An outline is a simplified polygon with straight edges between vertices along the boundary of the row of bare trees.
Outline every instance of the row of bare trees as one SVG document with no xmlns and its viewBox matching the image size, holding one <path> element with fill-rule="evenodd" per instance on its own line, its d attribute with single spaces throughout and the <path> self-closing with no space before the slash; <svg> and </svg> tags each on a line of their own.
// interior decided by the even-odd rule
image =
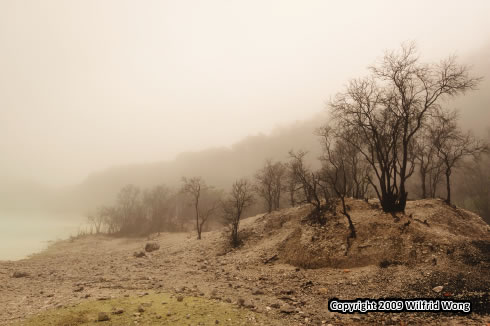
<svg viewBox="0 0 490 326">
<path fill-rule="evenodd" d="M 128 236 L 140 236 L 152 233 L 182 231 L 186 230 L 193 220 L 197 234 L 197 239 L 201 239 L 202 234 L 212 217 L 217 225 L 228 225 L 230 241 L 233 246 L 238 246 L 240 242 L 238 234 L 239 225 L 246 209 L 254 203 L 254 191 L 251 183 L 245 179 L 240 179 L 235 182 L 228 193 L 210 186 L 201 177 L 183 178 L 182 180 L 182 188 L 178 191 L 174 191 L 163 185 L 159 185 L 143 191 L 139 188 L 131 184 L 123 187 L 118 194 L 115 204 L 111 206 L 101 206 L 93 213 L 87 216 L 89 223 L 94 233 L 104 233 Z"/>
</svg>

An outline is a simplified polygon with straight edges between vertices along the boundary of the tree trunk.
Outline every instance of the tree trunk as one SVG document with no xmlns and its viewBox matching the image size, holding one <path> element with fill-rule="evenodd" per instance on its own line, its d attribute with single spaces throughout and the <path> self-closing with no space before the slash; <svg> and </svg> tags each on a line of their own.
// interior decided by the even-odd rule
<svg viewBox="0 0 490 326">
<path fill-rule="evenodd" d="M 446 176 L 447 195 L 446 202 L 447 204 L 451 204 L 451 194 L 450 183 L 450 179 L 451 171 L 449 170 L 447 170 L 445 174 Z"/>
<path fill-rule="evenodd" d="M 350 230 L 351 232 L 349 237 L 352 238 L 356 238 L 356 233 L 355 228 L 352 222 L 350 214 L 348 214 L 345 203 L 345 200 L 342 196 L 341 198 L 343 209 L 343 215 L 345 215 L 348 221 Z"/>
<path fill-rule="evenodd" d="M 235 223 L 233 226 L 232 233 L 232 243 L 233 247 L 237 247 L 239 243 L 238 238 L 238 224 Z"/>
<path fill-rule="evenodd" d="M 427 198 L 426 181 L 426 172 L 424 168 L 422 167 L 421 166 L 420 173 L 421 180 L 422 192 L 422 199 L 426 199 Z"/>
<path fill-rule="evenodd" d="M 201 232 L 199 222 L 199 213 L 198 206 L 197 202 L 195 206 L 196 214 L 196 227 L 198 235 L 197 239 L 200 240 L 201 240 Z"/>
</svg>

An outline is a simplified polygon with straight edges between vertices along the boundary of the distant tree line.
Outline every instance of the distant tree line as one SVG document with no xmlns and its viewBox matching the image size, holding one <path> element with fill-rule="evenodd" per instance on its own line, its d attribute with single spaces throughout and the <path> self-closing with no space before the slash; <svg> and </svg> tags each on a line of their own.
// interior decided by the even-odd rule
<svg viewBox="0 0 490 326">
<path fill-rule="evenodd" d="M 199 241 L 202 237 L 202 233 L 211 221 L 218 226 L 228 225 L 230 237 L 230 243 L 237 247 L 240 243 L 238 232 L 239 225 L 244 213 L 254 202 L 254 189 L 250 181 L 246 179 L 239 179 L 232 185 L 229 194 L 210 186 L 200 177 L 186 178 L 182 177 L 182 187 L 178 190 L 173 190 L 163 185 L 156 186 L 152 188 L 143 190 L 132 184 L 125 185 L 119 192 L 114 205 L 98 207 L 94 213 L 88 215 L 88 220 L 92 233 L 103 233 L 121 236 L 144 236 L 152 233 L 169 232 L 180 232 L 188 230 L 193 223 Z"/>
<path fill-rule="evenodd" d="M 149 189 L 142 190 L 138 187 L 129 183 L 121 189 L 118 194 L 114 205 L 98 207 L 94 213 L 88 215 L 88 220 L 92 228 L 95 233 L 104 233 L 122 235 L 137 236 L 146 235 L 150 233 L 167 231 L 170 232 L 183 230 L 188 220 L 183 217 L 189 209 L 183 203 L 183 195 L 163 185 L 159 185 Z"/>
</svg>

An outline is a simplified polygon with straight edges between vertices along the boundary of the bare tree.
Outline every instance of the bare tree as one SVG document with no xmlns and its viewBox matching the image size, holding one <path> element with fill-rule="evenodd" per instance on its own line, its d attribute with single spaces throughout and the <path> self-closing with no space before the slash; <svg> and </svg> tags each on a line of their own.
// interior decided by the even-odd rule
<svg viewBox="0 0 490 326">
<path fill-rule="evenodd" d="M 280 204 L 282 191 L 284 187 L 283 183 L 286 169 L 283 163 L 279 162 L 274 163 L 270 160 L 267 160 L 264 166 L 255 174 L 256 184 L 255 188 L 260 197 L 264 199 L 269 213 L 280 208 Z"/>
<path fill-rule="evenodd" d="M 329 127 L 324 127 L 321 133 L 323 137 L 323 155 L 321 158 L 328 183 L 340 200 L 342 207 L 342 214 L 347 218 L 350 231 L 350 238 L 356 238 L 356 231 L 350 215 L 347 210 L 345 199 L 357 185 L 353 180 L 358 177 L 358 172 L 357 161 L 352 159 L 356 153 L 357 149 L 349 143 L 341 138 L 337 137 Z"/>
<path fill-rule="evenodd" d="M 207 186 L 204 180 L 200 177 L 195 177 L 188 179 L 184 177 L 182 179 L 183 183 L 182 192 L 188 194 L 191 198 L 195 213 L 197 235 L 198 235 L 197 239 L 200 240 L 204 225 L 216 210 L 219 206 L 219 198 L 215 198 L 211 200 L 209 194 L 211 191 L 212 187 Z"/>
<path fill-rule="evenodd" d="M 320 224 L 325 224 L 325 213 L 331 206 L 331 195 L 326 180 L 324 171 L 322 170 L 313 172 L 310 168 L 306 166 L 305 161 L 306 152 L 300 150 L 299 152 L 289 151 L 290 161 L 288 165 L 293 184 L 298 185 L 294 192 L 299 192 L 300 196 L 297 197 L 298 203 L 310 203 L 314 208 L 309 217 L 314 221 Z"/>
<path fill-rule="evenodd" d="M 238 235 L 240 221 L 244 211 L 254 202 L 253 192 L 253 188 L 250 182 L 245 179 L 239 179 L 233 185 L 227 199 L 223 201 L 224 220 L 228 224 L 230 231 L 231 243 L 233 247 L 237 247 L 240 243 L 239 234 Z"/>
<path fill-rule="evenodd" d="M 372 167 L 375 178 L 370 181 L 378 196 L 384 211 L 389 212 L 404 211 L 408 194 L 405 187 L 406 180 L 414 173 L 414 139 L 425 121 L 439 106 L 439 102 L 446 97 L 454 96 L 476 87 L 479 79 L 469 77 L 467 67 L 456 64 L 455 58 L 451 57 L 436 64 L 424 64 L 420 62 L 414 43 L 402 46 L 401 51 L 386 53 L 380 63 L 370 68 L 371 74 L 368 78 L 352 80 L 344 93 L 339 93 L 331 103 L 332 116 L 337 128 L 348 131 L 345 135 L 356 135 L 354 143 L 350 138 L 343 139 L 357 147 Z M 356 141 L 360 139 L 363 141 L 360 146 Z"/>
<path fill-rule="evenodd" d="M 139 232 L 143 226 L 145 217 L 143 211 L 143 207 L 140 199 L 141 192 L 139 188 L 132 184 L 128 184 L 121 189 L 118 195 L 116 206 L 117 218 L 119 226 L 119 232 L 126 234 L 133 234 Z"/>
<path fill-rule="evenodd" d="M 295 177 L 289 164 L 288 162 L 285 166 L 287 171 L 286 174 L 286 191 L 289 195 L 289 203 L 291 207 L 295 207 L 297 203 L 296 196 L 298 189 L 299 191 L 298 186 L 296 178 Z"/>
<path fill-rule="evenodd" d="M 466 196 L 465 201 L 469 204 L 471 209 L 475 211 L 490 225 L 490 168 L 489 170 L 490 162 L 490 155 L 486 155 L 466 165 L 463 170 L 464 174 L 464 178 L 462 184 L 463 185 L 462 190 Z"/>
<path fill-rule="evenodd" d="M 333 149 L 341 145 L 342 149 L 341 158 L 343 162 L 342 166 L 344 166 L 347 170 L 345 171 L 347 184 L 345 187 L 347 191 L 344 195 L 359 199 L 366 199 L 370 185 L 369 180 L 371 171 L 371 167 L 358 148 L 360 145 L 360 141 L 357 141 L 356 147 L 352 144 L 355 140 L 356 135 L 339 135 L 338 132 L 345 132 L 345 130 L 335 130 L 329 125 L 325 125 L 317 130 L 316 133 L 320 137 L 323 148 L 323 153 L 320 159 L 324 164 L 329 161 L 329 154 L 332 154 L 334 158 L 338 156 Z M 346 137 L 350 139 L 350 142 L 345 141 Z"/>
<path fill-rule="evenodd" d="M 116 207 L 114 206 L 102 206 L 98 212 L 102 218 L 103 220 L 103 224 L 105 225 L 107 233 L 112 234 L 119 232 L 121 228 L 120 219 L 120 215 Z"/>
<path fill-rule="evenodd" d="M 350 156 L 348 156 L 349 164 L 352 186 L 351 194 L 353 198 L 360 199 L 367 199 L 369 195 L 370 184 L 369 181 L 371 168 L 365 159 L 360 153 L 357 148 L 348 143 L 344 142 L 345 145 L 349 147 Z"/>
<path fill-rule="evenodd" d="M 293 207 L 299 204 L 307 202 L 304 190 L 304 185 L 301 180 L 297 175 L 298 172 L 306 172 L 303 167 L 304 163 L 304 155 L 306 155 L 306 152 L 300 152 L 298 153 L 290 152 L 290 162 L 285 163 L 286 173 L 286 183 L 285 190 L 288 194 L 290 207 Z"/>
<path fill-rule="evenodd" d="M 312 171 L 306 166 L 305 161 L 305 157 L 307 154 L 307 152 L 301 150 L 296 152 L 292 151 L 289 152 L 290 161 L 288 162 L 288 166 L 290 170 L 290 175 L 293 182 L 291 183 L 296 185 L 294 192 L 299 192 L 296 196 L 297 203 L 312 203 L 312 192 L 311 188 L 313 188 L 311 180 Z"/>
<path fill-rule="evenodd" d="M 415 157 L 418 167 L 418 171 L 421 184 L 421 198 L 436 198 L 437 188 L 441 180 L 443 173 L 443 163 L 437 154 L 437 149 L 433 140 L 436 138 L 436 131 L 435 126 L 437 122 L 434 118 L 429 118 L 421 130 L 419 135 L 415 140 Z"/>
<path fill-rule="evenodd" d="M 169 208 L 170 190 L 163 185 L 159 185 L 144 191 L 143 196 L 143 202 L 147 212 L 147 216 L 149 220 L 150 226 L 150 231 L 156 232 L 160 233 L 164 228 L 168 222 L 169 214 L 170 206 Z"/>
<path fill-rule="evenodd" d="M 438 122 L 436 126 L 436 131 L 434 137 L 434 144 L 437 150 L 438 157 L 442 160 L 444 167 L 444 172 L 446 179 L 446 189 L 447 191 L 446 202 L 451 205 L 451 186 L 450 179 L 453 169 L 466 157 L 471 156 L 476 157 L 482 153 L 488 152 L 489 148 L 487 144 L 483 141 L 474 137 L 470 132 L 465 133 L 457 126 L 457 116 L 456 112 L 443 112 L 438 118 Z"/>
<path fill-rule="evenodd" d="M 87 217 L 88 224 L 89 223 L 95 232 L 97 234 L 101 233 L 102 229 L 103 226 L 106 220 L 106 207 L 101 206 L 96 209 L 95 213 L 91 214 L 90 213 Z"/>
</svg>

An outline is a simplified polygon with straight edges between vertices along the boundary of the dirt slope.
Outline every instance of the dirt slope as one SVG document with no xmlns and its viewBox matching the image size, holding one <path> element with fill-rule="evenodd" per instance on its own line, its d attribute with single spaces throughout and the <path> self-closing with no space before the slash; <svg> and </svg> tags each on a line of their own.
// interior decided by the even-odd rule
<svg viewBox="0 0 490 326">
<path fill-rule="evenodd" d="M 0 262 L 0 324 L 9 324 L 46 310 L 57 309 L 110 296 L 117 298 L 149 291 L 180 294 L 186 297 L 201 297 L 238 305 L 286 325 L 369 325 L 374 324 L 397 325 L 485 325 L 490 322 L 489 307 L 490 228 L 475 214 L 449 206 L 438 200 L 409 201 L 405 215 L 394 216 L 380 212 L 375 201 L 366 202 L 349 200 L 350 212 L 359 237 L 347 242 L 348 230 L 345 218 L 340 214 L 329 216 L 327 224 L 321 227 L 309 224 L 305 219 L 311 209 L 307 205 L 260 215 L 244 220 L 241 227 L 244 243 L 239 249 L 229 250 L 222 231 L 207 232 L 201 241 L 195 240 L 194 234 L 162 234 L 151 240 L 160 244 L 160 249 L 140 258 L 133 257 L 133 252 L 144 249 L 147 239 L 116 239 L 108 237 L 90 237 L 57 243 L 46 252 L 18 262 Z M 399 297 L 406 298 L 424 297 L 462 299 L 471 299 L 474 312 L 468 315 L 425 313 L 377 313 L 345 315 L 328 312 L 327 300 L 334 297 L 342 299 Z M 24 277 L 11 277 L 15 271 L 29 273 Z M 441 292 L 433 292 L 435 286 L 442 286 Z"/>
</svg>

